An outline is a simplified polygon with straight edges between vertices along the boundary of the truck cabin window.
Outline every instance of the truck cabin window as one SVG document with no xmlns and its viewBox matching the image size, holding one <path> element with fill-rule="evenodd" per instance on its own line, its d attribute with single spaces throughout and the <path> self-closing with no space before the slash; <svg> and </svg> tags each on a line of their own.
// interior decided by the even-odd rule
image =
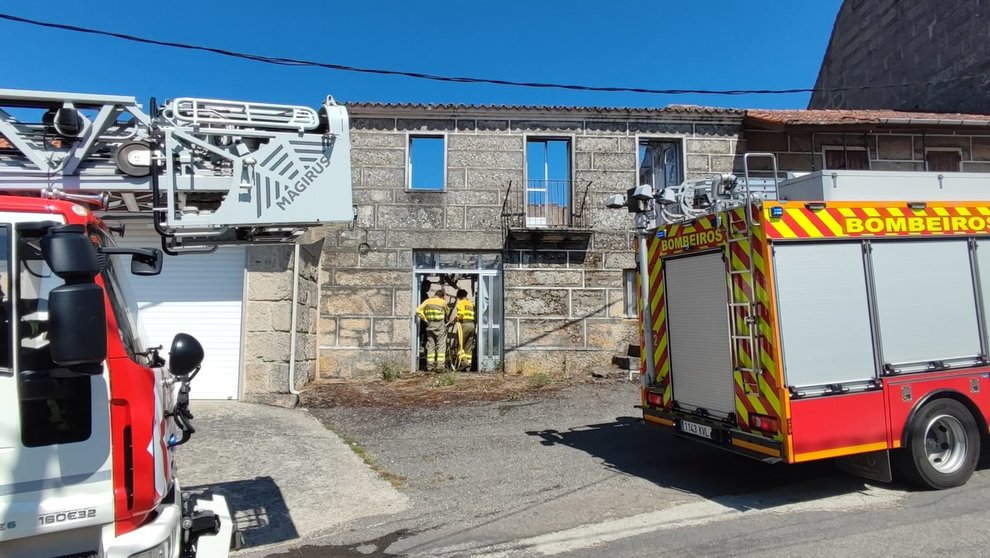
<svg viewBox="0 0 990 558">
<path fill-rule="evenodd" d="M 50 270 L 41 253 L 39 238 L 23 237 L 18 242 L 17 258 L 15 323 L 15 327 L 8 327 L 5 338 L 14 340 L 18 351 L 17 373 L 20 410 L 21 438 L 26 447 L 35 447 L 84 441 L 90 437 L 92 423 L 91 394 L 92 376 L 66 374 L 52 361 L 47 337 L 48 325 L 48 293 L 65 282 Z M 4 242 L 5 249 L 10 243 Z"/>
</svg>

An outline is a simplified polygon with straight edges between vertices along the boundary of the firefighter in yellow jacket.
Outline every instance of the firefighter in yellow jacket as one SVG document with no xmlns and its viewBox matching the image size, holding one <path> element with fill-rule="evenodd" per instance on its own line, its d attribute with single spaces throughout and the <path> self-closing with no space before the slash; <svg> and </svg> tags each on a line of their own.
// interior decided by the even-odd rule
<svg viewBox="0 0 990 558">
<path fill-rule="evenodd" d="M 457 298 L 455 309 L 450 318 L 456 329 L 458 344 L 457 369 L 471 370 L 473 354 L 476 337 L 475 312 L 475 304 L 467 298 L 467 290 L 459 289 L 456 294 Z"/>
<path fill-rule="evenodd" d="M 439 371 L 443 369 L 446 359 L 447 325 L 448 308 L 444 288 L 436 289 L 433 297 L 427 299 L 417 308 L 416 313 L 426 324 L 426 356 L 429 371 Z"/>
</svg>

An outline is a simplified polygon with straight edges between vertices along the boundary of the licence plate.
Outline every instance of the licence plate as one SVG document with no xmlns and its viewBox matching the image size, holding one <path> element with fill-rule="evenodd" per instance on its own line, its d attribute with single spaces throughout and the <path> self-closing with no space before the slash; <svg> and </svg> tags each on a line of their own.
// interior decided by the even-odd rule
<svg viewBox="0 0 990 558">
<path fill-rule="evenodd" d="M 680 431 L 708 439 L 712 439 L 712 427 L 688 421 L 682 420 L 679 423 Z"/>
</svg>

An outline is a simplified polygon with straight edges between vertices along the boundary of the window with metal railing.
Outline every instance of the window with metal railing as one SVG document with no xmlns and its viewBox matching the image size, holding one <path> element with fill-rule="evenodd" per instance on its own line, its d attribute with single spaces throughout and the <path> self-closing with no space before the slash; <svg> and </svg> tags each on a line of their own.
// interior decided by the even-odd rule
<svg viewBox="0 0 990 558">
<path fill-rule="evenodd" d="M 526 159 L 525 224 L 531 228 L 570 226 L 572 217 L 571 140 L 566 138 L 537 138 L 529 137 L 526 146 Z"/>
</svg>

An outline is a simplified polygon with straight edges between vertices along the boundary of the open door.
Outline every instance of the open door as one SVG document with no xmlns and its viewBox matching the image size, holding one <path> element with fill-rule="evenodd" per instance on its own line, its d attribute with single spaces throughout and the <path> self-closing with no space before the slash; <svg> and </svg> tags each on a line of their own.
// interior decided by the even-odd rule
<svg viewBox="0 0 990 558">
<path fill-rule="evenodd" d="M 502 338 L 503 295 L 500 254 L 430 253 L 414 254 L 413 306 L 410 310 L 412 318 L 412 340 L 411 370 L 425 370 L 425 355 L 423 345 L 425 332 L 423 324 L 415 316 L 415 308 L 439 288 L 443 286 L 448 296 L 451 309 L 456 301 L 454 295 L 459 288 L 468 291 L 468 298 L 475 303 L 476 323 L 476 339 L 471 371 L 491 372 L 500 368 L 502 360 Z"/>
</svg>

